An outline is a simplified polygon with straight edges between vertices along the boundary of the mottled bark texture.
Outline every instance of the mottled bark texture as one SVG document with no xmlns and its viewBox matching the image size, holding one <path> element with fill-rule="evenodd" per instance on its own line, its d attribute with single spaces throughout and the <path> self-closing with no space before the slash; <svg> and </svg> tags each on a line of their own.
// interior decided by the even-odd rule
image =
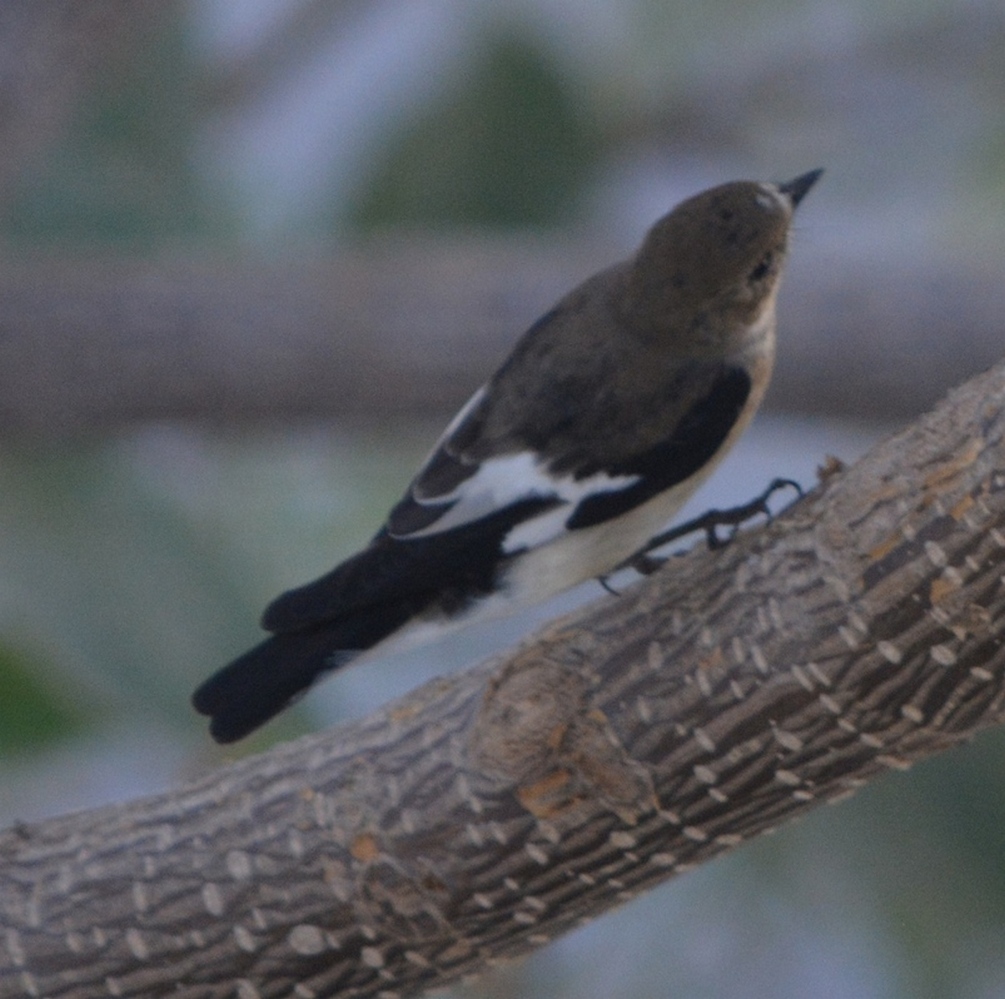
<svg viewBox="0 0 1005 999">
<path fill-rule="evenodd" d="M 161 261 L 36 259 L 0 261 L 0 435 L 72 435 L 151 418 L 198 418 L 237 424 L 288 417 L 382 417 L 453 411 L 501 361 L 523 331 L 577 281 L 619 256 L 616 250 L 530 239 L 454 238 L 377 241 L 333 257 L 267 262 L 214 259 Z M 932 262 L 884 258 L 880 267 L 856 243 L 853 254 L 794 253 L 780 303 L 778 362 L 767 404 L 792 411 L 903 419 L 933 405 L 944 391 L 997 360 L 1005 334 L 1005 288 L 998 259 L 968 265 L 949 255 Z"/>
<path fill-rule="evenodd" d="M 548 627 L 515 651 L 465 673 L 433 682 L 369 718 L 236 763 L 172 793 L 9 830 L 0 839 L 0 997 L 404 996 L 542 945 L 609 907 L 823 803 L 841 799 L 872 778 L 959 742 L 1003 718 L 1005 568 L 1005 371 L 1004 364 L 959 389 L 938 409 L 846 471 L 831 471 L 815 491 L 763 530 L 747 532 L 722 551 L 695 550 L 657 574 Z"/>
</svg>

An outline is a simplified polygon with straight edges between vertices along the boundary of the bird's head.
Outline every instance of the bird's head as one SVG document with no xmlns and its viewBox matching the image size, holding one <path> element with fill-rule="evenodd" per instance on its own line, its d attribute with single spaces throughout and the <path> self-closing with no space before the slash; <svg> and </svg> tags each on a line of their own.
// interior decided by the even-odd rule
<svg viewBox="0 0 1005 999">
<path fill-rule="evenodd" d="M 822 173 L 816 169 L 784 184 L 738 181 L 711 188 L 682 202 L 652 226 L 630 267 L 626 304 L 631 325 L 649 334 L 670 338 L 676 351 L 692 347 L 697 355 L 737 345 L 747 333 L 773 324 L 774 303 L 795 209 Z"/>
</svg>

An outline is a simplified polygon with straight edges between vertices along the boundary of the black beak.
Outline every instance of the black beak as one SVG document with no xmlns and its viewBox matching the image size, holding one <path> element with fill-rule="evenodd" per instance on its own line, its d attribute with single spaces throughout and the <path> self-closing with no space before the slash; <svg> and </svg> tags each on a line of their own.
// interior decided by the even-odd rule
<svg viewBox="0 0 1005 999">
<path fill-rule="evenodd" d="M 797 206 L 824 172 L 822 168 L 818 168 L 778 186 L 779 191 L 788 196 L 792 203 L 793 207 Z"/>
</svg>

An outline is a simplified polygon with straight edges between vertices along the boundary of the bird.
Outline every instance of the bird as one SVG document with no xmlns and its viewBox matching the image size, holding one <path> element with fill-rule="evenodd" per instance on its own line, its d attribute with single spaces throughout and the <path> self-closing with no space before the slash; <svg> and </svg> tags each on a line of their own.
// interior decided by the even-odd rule
<svg viewBox="0 0 1005 999">
<path fill-rule="evenodd" d="M 796 208 L 824 171 L 816 169 L 783 183 L 736 181 L 709 188 L 681 202 L 652 226 L 634 256 L 601 271 L 574 288 L 526 331 L 502 365 L 459 411 L 368 545 L 313 582 L 281 594 L 265 610 L 260 624 L 271 635 L 210 677 L 192 694 L 194 708 L 210 718 L 210 735 L 221 744 L 236 741 L 271 719 L 332 670 L 436 638 L 448 629 L 534 604 L 591 578 L 602 578 L 641 550 L 711 473 L 751 420 L 768 387 L 775 350 L 776 298 Z"/>
</svg>

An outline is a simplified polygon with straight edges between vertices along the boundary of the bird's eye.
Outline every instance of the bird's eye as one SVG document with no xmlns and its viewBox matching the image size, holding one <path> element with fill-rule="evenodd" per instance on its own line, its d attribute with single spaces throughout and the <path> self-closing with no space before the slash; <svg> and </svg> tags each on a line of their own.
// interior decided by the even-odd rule
<svg viewBox="0 0 1005 999">
<path fill-rule="evenodd" d="M 758 282 L 764 279 L 771 270 L 773 262 L 773 254 L 769 252 L 748 275 L 751 282 Z"/>
</svg>

